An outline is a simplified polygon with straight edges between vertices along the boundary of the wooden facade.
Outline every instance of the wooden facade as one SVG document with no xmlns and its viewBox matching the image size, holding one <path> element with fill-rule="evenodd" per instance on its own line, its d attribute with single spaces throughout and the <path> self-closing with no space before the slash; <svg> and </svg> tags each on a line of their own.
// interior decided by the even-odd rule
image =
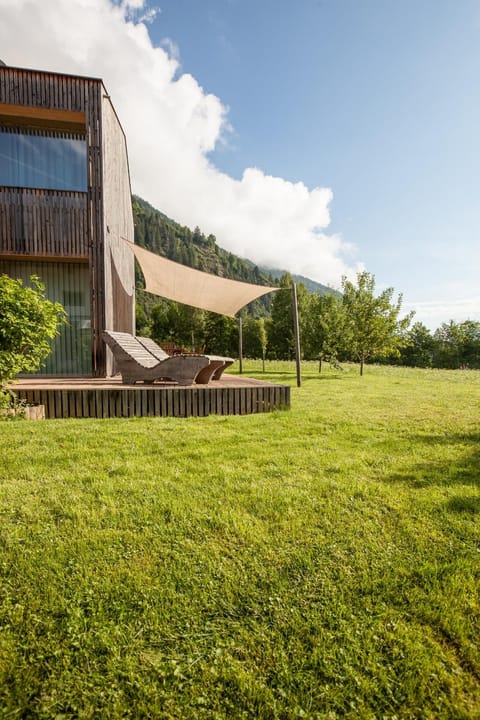
<svg viewBox="0 0 480 720">
<path fill-rule="evenodd" d="M 69 259 L 74 258 L 87 262 L 89 257 L 87 213 L 87 194 L 79 192 L 0 187 L 0 231 L 1 253 L 2 257 L 23 255 L 46 259 Z"/>
<path fill-rule="evenodd" d="M 101 80 L 40 71 L 0 66 L 0 128 L 47 132 L 71 131 L 82 135 L 86 141 L 87 185 L 84 192 L 24 187 L 0 186 L 0 260 L 33 260 L 55 262 L 86 262 L 89 266 L 92 377 L 105 377 L 111 370 L 111 358 L 101 338 L 104 328 L 134 332 L 134 259 L 123 240 L 133 241 L 133 220 L 127 152 L 124 134 Z"/>
<path fill-rule="evenodd" d="M 44 406 L 46 419 L 74 418 L 151 417 L 205 417 L 209 415 L 247 415 L 288 409 L 290 405 L 290 386 L 273 384 L 224 374 L 220 380 L 203 386 L 175 387 L 167 384 L 124 386 L 120 381 L 82 380 L 55 382 L 21 381 L 13 387 L 18 398 L 33 406 Z"/>
</svg>

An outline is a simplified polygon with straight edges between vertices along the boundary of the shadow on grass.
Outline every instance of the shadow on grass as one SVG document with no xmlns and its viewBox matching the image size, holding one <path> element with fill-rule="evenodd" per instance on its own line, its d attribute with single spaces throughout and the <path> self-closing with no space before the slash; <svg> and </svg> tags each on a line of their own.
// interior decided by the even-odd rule
<svg viewBox="0 0 480 720">
<path fill-rule="evenodd" d="M 449 500 L 446 507 L 453 512 L 473 514 L 480 512 L 480 496 L 471 496 L 467 497 L 463 496 L 456 496 Z"/>
<path fill-rule="evenodd" d="M 264 379 L 268 381 L 268 378 L 272 378 L 275 377 L 275 381 L 281 381 L 285 382 L 296 383 L 296 374 L 294 373 L 282 371 L 267 371 L 263 373 L 260 371 L 250 371 L 246 370 L 241 375 L 239 372 L 230 374 L 235 374 L 241 377 L 253 377 L 257 379 Z M 323 381 L 330 380 L 339 380 L 344 378 L 344 375 L 340 374 L 333 375 L 321 374 L 316 375 L 307 373 L 302 373 L 301 377 L 302 381 L 315 381 L 319 380 Z"/>
<path fill-rule="evenodd" d="M 439 446 L 439 455 L 438 460 L 408 465 L 403 472 L 397 472 L 387 477 L 387 481 L 404 483 L 413 488 L 425 488 L 435 486 L 471 485 L 480 489 L 480 432 L 452 434 L 445 437 L 434 435 L 411 435 L 408 440 L 414 448 L 422 445 Z M 459 496 L 451 499 L 448 506 L 452 511 L 476 513 L 480 510 L 480 496 L 467 498 Z M 446 459 L 442 453 L 446 446 L 454 447 L 456 445 L 461 446 L 462 450 L 458 453 L 454 459 Z"/>
</svg>

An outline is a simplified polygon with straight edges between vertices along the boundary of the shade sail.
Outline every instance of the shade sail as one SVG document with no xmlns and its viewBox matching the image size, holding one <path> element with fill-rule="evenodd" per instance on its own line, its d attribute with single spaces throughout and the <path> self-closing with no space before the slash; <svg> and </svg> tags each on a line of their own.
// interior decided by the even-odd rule
<svg viewBox="0 0 480 720">
<path fill-rule="evenodd" d="M 267 286 L 261 286 L 219 277 L 191 268 L 152 253 L 137 245 L 128 243 L 140 265 L 145 278 L 146 286 L 146 291 L 177 302 L 232 317 L 242 308 L 254 300 L 279 288 Z"/>
</svg>

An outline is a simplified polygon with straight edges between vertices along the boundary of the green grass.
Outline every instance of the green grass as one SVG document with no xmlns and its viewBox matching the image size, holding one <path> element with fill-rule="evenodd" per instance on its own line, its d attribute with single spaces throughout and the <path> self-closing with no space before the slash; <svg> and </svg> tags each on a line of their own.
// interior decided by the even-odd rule
<svg viewBox="0 0 480 720">
<path fill-rule="evenodd" d="M 480 719 L 479 583 L 480 573 L 480 373 L 368 367 L 362 379 L 355 367 L 318 374 L 315 364 L 304 365 L 303 388 L 292 387 L 292 410 L 257 416 L 176 419 L 82 420 L 0 423 L 0 718 L 18 718 L 313 719 Z M 268 364 L 265 376 L 257 363 L 245 363 L 244 373 L 296 385 L 293 364 Z"/>
</svg>

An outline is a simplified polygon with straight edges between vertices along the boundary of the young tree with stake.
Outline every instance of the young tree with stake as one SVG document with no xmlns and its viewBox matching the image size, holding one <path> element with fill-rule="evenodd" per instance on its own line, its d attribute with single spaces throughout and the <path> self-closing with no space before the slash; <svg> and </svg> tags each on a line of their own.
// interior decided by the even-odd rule
<svg viewBox="0 0 480 720">
<path fill-rule="evenodd" d="M 375 276 L 367 272 L 359 272 L 357 276 L 357 284 L 352 283 L 346 277 L 342 277 L 345 343 L 351 353 L 360 362 L 360 374 L 363 375 L 364 363 L 370 356 L 383 357 L 398 353 L 400 348 L 405 344 L 405 334 L 415 313 L 409 313 L 404 319 L 399 319 L 401 308 L 402 298 L 400 294 L 396 302 L 392 302 L 394 288 L 388 288 L 375 297 Z"/>
</svg>

